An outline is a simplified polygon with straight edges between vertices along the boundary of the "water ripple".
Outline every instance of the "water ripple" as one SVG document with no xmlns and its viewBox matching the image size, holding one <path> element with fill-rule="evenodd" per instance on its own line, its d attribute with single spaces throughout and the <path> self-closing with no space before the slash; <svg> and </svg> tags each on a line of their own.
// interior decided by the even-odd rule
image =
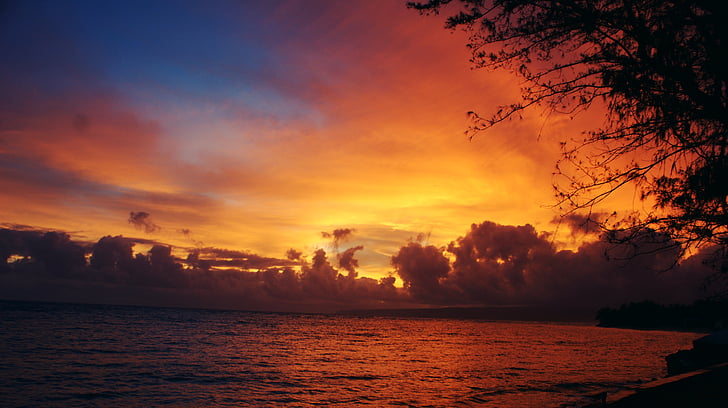
<svg viewBox="0 0 728 408">
<path fill-rule="evenodd" d="M 46 407 L 207 406 L 234 407 L 314 406 L 497 407 L 559 407 L 605 390 L 633 386 L 638 382 L 664 375 L 663 356 L 681 348 L 687 348 L 698 335 L 687 333 L 643 332 L 570 325 L 428 319 L 351 318 L 338 316 L 254 313 L 222 311 L 0 302 L 2 329 L 0 333 L 0 391 L 3 407 L 42 406 Z"/>
</svg>

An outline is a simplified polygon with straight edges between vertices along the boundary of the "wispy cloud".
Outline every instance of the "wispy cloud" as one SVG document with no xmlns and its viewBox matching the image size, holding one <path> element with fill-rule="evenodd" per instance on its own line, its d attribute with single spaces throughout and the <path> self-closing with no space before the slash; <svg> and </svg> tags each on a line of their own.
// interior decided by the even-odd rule
<svg viewBox="0 0 728 408">
<path fill-rule="evenodd" d="M 390 269 L 389 258 L 401 247 L 401 236 L 430 232 L 430 243 L 445 244 L 472 220 L 487 218 L 506 225 L 529 222 L 542 229 L 552 222 L 551 169 L 560 151 L 548 134 L 537 140 L 546 120 L 538 115 L 504 125 L 488 136 L 469 143 L 462 133 L 468 124 L 465 111 L 487 110 L 519 98 L 519 83 L 508 73 L 487 73 L 470 69 L 464 33 L 446 33 L 436 19 L 425 19 L 398 2 L 283 1 L 204 4 L 187 3 L 173 8 L 151 3 L 140 13 L 135 3 L 13 3 L 2 17 L 0 45 L 5 61 L 0 67 L 0 216 L 9 222 L 78 231 L 96 239 L 107 234 L 135 234 L 137 226 L 176 246 L 190 245 L 192 237 L 175 231 L 192 230 L 195 247 L 241 247 L 267 258 L 276 258 L 293 246 L 309 257 L 319 245 L 320 233 L 342 225 L 358 229 L 346 244 L 364 247 L 355 254 L 343 250 L 334 264 L 348 272 L 355 258 L 361 260 L 357 276 L 383 278 Z M 573 137 L 574 121 L 549 119 L 559 136 Z M 125 222 L 126 213 L 153 213 L 154 223 Z M 345 241 L 333 235 L 335 247 Z"/>
</svg>

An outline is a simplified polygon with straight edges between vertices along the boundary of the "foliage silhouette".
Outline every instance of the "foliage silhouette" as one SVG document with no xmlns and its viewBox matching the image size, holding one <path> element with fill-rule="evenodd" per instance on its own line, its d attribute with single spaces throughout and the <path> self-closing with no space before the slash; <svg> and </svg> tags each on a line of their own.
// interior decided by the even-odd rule
<svg viewBox="0 0 728 408">
<path fill-rule="evenodd" d="M 644 329 L 704 330 L 709 331 L 725 327 L 728 316 L 728 303 L 724 301 L 708 300 L 699 300 L 690 305 L 662 305 L 649 301 L 624 304 L 617 308 L 603 308 L 598 311 L 596 318 L 599 322 L 598 326 Z"/>
<path fill-rule="evenodd" d="M 556 166 L 554 185 L 559 207 L 565 212 L 586 211 L 591 215 L 595 205 L 628 184 L 634 184 L 644 199 L 652 200 L 652 210 L 617 220 L 615 215 L 598 220 L 616 241 L 629 241 L 645 234 L 670 234 L 674 244 L 685 250 L 706 245 L 718 245 L 723 259 L 728 245 L 728 151 L 728 93 L 726 82 L 728 67 L 728 29 L 725 6 L 716 1 L 702 0 L 458 0 L 431 0 L 424 2 L 409 2 L 408 6 L 426 14 L 437 14 L 446 9 L 452 12 L 445 24 L 448 29 L 463 28 L 468 31 L 473 65 L 478 68 L 511 70 L 524 79 L 520 102 L 502 106 L 492 115 L 485 117 L 471 111 L 472 124 L 466 133 L 470 138 L 537 105 L 553 113 L 575 115 L 601 103 L 608 111 L 604 123 L 598 130 L 582 132 L 583 137 L 562 143 L 563 155 Z"/>
</svg>

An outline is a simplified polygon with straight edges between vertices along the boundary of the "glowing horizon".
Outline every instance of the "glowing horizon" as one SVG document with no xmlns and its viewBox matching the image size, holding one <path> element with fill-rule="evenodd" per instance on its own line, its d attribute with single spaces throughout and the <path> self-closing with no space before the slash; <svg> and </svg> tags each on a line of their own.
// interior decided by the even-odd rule
<svg viewBox="0 0 728 408">
<path fill-rule="evenodd" d="M 390 258 L 400 247 L 421 234 L 440 247 L 465 234 L 471 224 L 487 220 L 508 225 L 533 224 L 540 232 L 558 231 L 551 187 L 553 166 L 559 155 L 558 141 L 579 133 L 593 119 L 529 116 L 506 124 L 469 142 L 462 132 L 468 127 L 467 110 L 487 112 L 519 98 L 518 79 L 509 73 L 470 70 L 465 33 L 444 31 L 441 19 L 422 17 L 395 0 L 360 4 L 322 2 L 220 3 L 210 8 L 197 5 L 172 10 L 158 3 L 145 10 L 119 4 L 103 5 L 88 1 L 48 6 L 31 19 L 27 5 L 17 3 L 8 11 L 8 36 L 22 47 L 5 44 L 12 61 L 2 70 L 4 94 L 13 95 L 13 104 L 5 108 L 0 136 L 2 221 L 70 232 L 76 238 L 93 241 L 105 235 L 139 236 L 182 247 L 205 246 L 236 249 L 279 258 L 290 248 L 308 253 L 327 245 L 320 232 L 343 227 L 357 230 L 348 244 L 365 246 L 359 254 L 361 275 L 379 278 L 391 271 Z M 146 234 L 127 222 L 129 211 L 147 211 L 160 229 Z M 580 246 L 567 232 L 555 240 L 568 248 Z M 48 59 L 54 62 L 52 70 L 41 63 Z"/>
</svg>

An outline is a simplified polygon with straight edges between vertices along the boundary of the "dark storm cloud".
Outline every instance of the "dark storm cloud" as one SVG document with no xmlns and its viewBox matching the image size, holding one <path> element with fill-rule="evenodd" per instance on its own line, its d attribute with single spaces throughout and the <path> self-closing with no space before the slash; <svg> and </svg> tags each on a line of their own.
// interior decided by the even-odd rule
<svg viewBox="0 0 728 408">
<path fill-rule="evenodd" d="M 201 254 L 211 257 L 216 258 L 243 259 L 246 259 L 252 256 L 254 257 L 258 256 L 243 251 L 211 247 L 199 248 Z"/>
<path fill-rule="evenodd" d="M 267 294 L 260 290 L 260 280 L 256 274 L 239 271 L 209 270 L 184 265 L 173 255 L 171 246 L 156 244 L 146 253 L 134 253 L 134 240 L 119 236 L 105 236 L 89 248 L 75 244 L 63 233 L 46 233 L 0 230 L 0 252 L 3 256 L 0 271 L 0 297 L 11 299 L 133 304 L 172 306 L 240 308 L 268 310 L 276 310 L 276 306 Z M 84 255 L 90 255 L 88 264 Z"/>
<path fill-rule="evenodd" d="M 348 249 L 339 255 L 340 268 L 348 272 L 345 276 L 331 264 L 325 249 L 318 249 L 314 252 L 310 263 L 302 262 L 300 274 L 289 267 L 281 268 L 270 268 L 259 273 L 262 279 L 264 291 L 276 299 L 292 302 L 315 304 L 323 304 L 328 303 L 334 305 L 338 308 L 363 308 L 382 305 L 388 302 L 402 302 L 407 300 L 399 290 L 394 286 L 395 278 L 391 277 L 376 280 L 364 277 L 358 278 L 356 270 L 358 266 L 358 261 L 355 257 L 356 252 L 362 250 L 363 246 L 356 246 Z"/>
<path fill-rule="evenodd" d="M 5 223 L 0 223 L 0 229 L 11 230 L 17 232 L 23 231 L 40 232 L 49 232 L 53 230 L 35 226 L 27 225 L 23 224 L 9 223 L 3 222 Z"/>
<path fill-rule="evenodd" d="M 489 221 L 478 225 L 473 224 L 468 234 L 451 243 L 446 250 L 411 242 L 392 258 L 392 263 L 411 295 L 421 301 L 439 304 L 534 305 L 590 309 L 647 299 L 667 303 L 692 301 L 700 296 L 700 284 L 711 271 L 695 262 L 685 262 L 679 267 L 670 269 L 676 254 L 672 249 L 657 251 L 665 246 L 665 237 L 649 236 L 642 242 L 620 245 L 599 241 L 583 245 L 576 251 L 557 251 L 546 235 L 540 234 L 530 225 L 516 226 L 500 225 Z M 634 256 L 638 247 L 642 255 Z M 451 263 L 445 255 L 454 258 Z"/>
<path fill-rule="evenodd" d="M 138 212 L 131 211 L 128 220 L 129 223 L 135 226 L 135 228 L 142 230 L 147 233 L 153 233 L 159 231 L 161 228 L 151 220 L 151 214 L 142 211 Z"/>
<path fill-rule="evenodd" d="M 303 292 L 312 297 L 323 298 L 327 299 L 336 298 L 339 292 L 339 273 L 329 262 L 326 253 L 323 249 L 318 249 L 314 254 L 311 265 L 305 265 L 302 271 L 301 280 L 302 288 Z"/>
<path fill-rule="evenodd" d="M 335 247 L 337 247 L 342 242 L 348 239 L 355 231 L 355 229 L 347 228 L 339 228 L 341 229 L 336 229 L 331 232 L 321 232 L 323 238 L 332 239 Z"/>
<path fill-rule="evenodd" d="M 73 242 L 69 235 L 61 232 L 34 230 L 16 230 L 0 228 L 0 297 L 15 299 L 123 303 L 209 307 L 242 308 L 254 310 L 321 311 L 367 307 L 406 300 L 394 286 L 394 277 L 377 280 L 356 277 L 357 258 L 353 255 L 363 247 L 349 248 L 344 254 L 341 268 L 348 275 L 343 274 L 329 262 L 326 252 L 322 248 L 314 252 L 311 263 L 304 262 L 300 252 L 294 250 L 297 260 L 270 258 L 242 251 L 214 248 L 195 248 L 183 259 L 176 257 L 172 247 L 152 240 L 107 235 L 91 245 Z M 137 242 L 152 245 L 147 253 L 134 252 Z"/>
<path fill-rule="evenodd" d="M 210 266 L 217 267 L 235 267 L 247 270 L 297 265 L 299 263 L 289 259 L 283 259 L 263 256 L 249 252 L 211 247 L 196 248 L 195 251 L 201 260 L 206 260 Z"/>
<path fill-rule="evenodd" d="M 450 269 L 449 260 L 443 255 L 442 250 L 431 245 L 423 246 L 419 243 L 411 242 L 406 246 L 401 248 L 398 253 L 392 257 L 392 264 L 412 296 L 417 300 L 437 303 L 448 297 L 446 288 L 441 285 L 441 281 L 446 277 Z"/>
<path fill-rule="evenodd" d="M 290 248 L 286 253 L 286 257 L 288 260 L 295 261 L 300 260 L 303 254 L 301 251 L 296 250 L 292 248 Z"/>
<path fill-rule="evenodd" d="M 69 235 L 62 232 L 48 231 L 0 229 L 0 272 L 9 272 L 11 268 L 7 261 L 12 255 L 26 259 L 33 259 L 32 271 L 41 275 L 69 276 L 78 273 L 85 265 L 85 248 L 81 245 L 71 242 Z"/>
<path fill-rule="evenodd" d="M 134 245 L 139 244 L 151 246 L 158 245 L 165 245 L 164 243 L 157 240 L 135 237 L 129 237 L 117 236 L 113 237 L 133 247 Z M 96 243 L 91 242 L 90 248 Z M 103 239 L 107 237 L 101 238 Z"/>
<path fill-rule="evenodd" d="M 326 252 L 322 249 L 318 249 L 314 253 L 311 263 L 303 265 L 300 278 L 301 290 L 305 296 L 311 299 L 321 299 L 328 300 L 342 304 L 353 304 L 370 301 L 395 301 L 402 300 L 393 285 L 395 281 L 385 278 L 378 281 L 368 278 L 356 278 L 356 271 L 345 276 L 332 266 L 328 259 Z M 353 249 L 349 252 L 351 256 L 349 266 L 357 263 L 352 255 L 360 249 Z"/>
<path fill-rule="evenodd" d="M 347 249 L 343 252 L 338 255 L 339 267 L 347 271 L 350 277 L 356 277 L 357 275 L 356 270 L 359 266 L 358 260 L 354 258 L 356 252 L 365 249 L 360 245 L 353 247 Z"/>
<path fill-rule="evenodd" d="M 454 305 L 498 305 L 569 309 L 587 311 L 581 317 L 589 317 L 601 307 L 648 299 L 663 303 L 688 303 L 700 296 L 699 286 L 712 270 L 705 266 L 711 252 L 706 248 L 670 270 L 677 249 L 657 251 L 671 241 L 659 234 L 644 234 L 642 241 L 619 246 L 602 240 L 582 245 L 577 251 L 557 250 L 547 235 L 539 234 L 531 225 L 513 226 L 485 222 L 472 225 L 468 233 L 442 248 L 411 241 L 390 259 L 395 271 L 404 282 L 404 289 L 396 289 L 394 276 L 376 280 L 357 276 L 359 245 L 335 253 L 335 266 L 324 249 L 317 249 L 309 259 L 293 249 L 286 259 L 271 258 L 243 251 L 206 247 L 189 250 L 187 256 L 177 257 L 172 247 L 153 240 L 107 235 L 94 244 L 74 242 L 69 234 L 41 229 L 0 229 L 0 297 L 9 298 L 106 302 L 244 308 L 258 310 L 321 311 L 409 304 Z M 152 247 L 147 253 L 134 252 L 138 242 Z M 644 254 L 635 257 L 635 247 Z"/>
</svg>

